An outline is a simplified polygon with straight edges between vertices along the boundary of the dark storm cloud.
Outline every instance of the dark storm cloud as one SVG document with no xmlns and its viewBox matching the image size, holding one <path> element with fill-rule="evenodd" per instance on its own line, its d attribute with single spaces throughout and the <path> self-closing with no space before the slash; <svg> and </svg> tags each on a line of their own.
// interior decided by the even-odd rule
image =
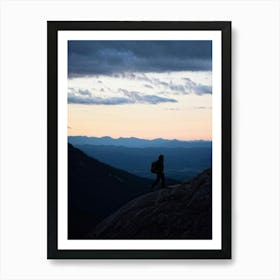
<svg viewBox="0 0 280 280">
<path fill-rule="evenodd" d="M 211 41 L 68 41 L 68 77 L 72 77 L 96 75 L 110 75 L 128 72 L 157 72 L 180 71 L 211 71 L 212 65 L 212 45 Z"/>
</svg>

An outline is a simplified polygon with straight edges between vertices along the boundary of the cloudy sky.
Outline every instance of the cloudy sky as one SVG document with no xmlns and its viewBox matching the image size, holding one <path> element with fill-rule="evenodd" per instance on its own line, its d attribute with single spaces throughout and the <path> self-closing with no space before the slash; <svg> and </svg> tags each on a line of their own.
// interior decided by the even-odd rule
<svg viewBox="0 0 280 280">
<path fill-rule="evenodd" d="M 75 135 L 125 137 L 136 137 L 148 139 L 160 138 L 188 140 L 203 139 L 212 139 L 211 115 L 212 109 L 212 46 L 211 41 L 68 41 L 68 135 Z"/>
</svg>

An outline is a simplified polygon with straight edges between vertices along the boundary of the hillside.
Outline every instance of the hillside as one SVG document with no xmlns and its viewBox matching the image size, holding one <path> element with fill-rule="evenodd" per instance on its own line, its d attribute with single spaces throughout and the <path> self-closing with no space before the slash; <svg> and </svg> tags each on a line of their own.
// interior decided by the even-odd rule
<svg viewBox="0 0 280 280">
<path fill-rule="evenodd" d="M 90 230 L 92 226 L 100 221 L 132 199 L 138 196 L 146 193 L 150 190 L 151 180 L 138 177 L 122 170 L 114 168 L 99 161 L 89 157 L 78 149 L 69 144 L 68 147 L 68 209 L 69 213 L 68 218 L 68 236 L 70 239 L 77 238 L 84 238 L 85 234 Z"/>
<path fill-rule="evenodd" d="M 87 238 L 96 239 L 212 239 L 212 170 L 208 169 L 189 181 L 175 186 L 145 194 L 129 202 L 113 214 L 94 227 Z"/>
</svg>

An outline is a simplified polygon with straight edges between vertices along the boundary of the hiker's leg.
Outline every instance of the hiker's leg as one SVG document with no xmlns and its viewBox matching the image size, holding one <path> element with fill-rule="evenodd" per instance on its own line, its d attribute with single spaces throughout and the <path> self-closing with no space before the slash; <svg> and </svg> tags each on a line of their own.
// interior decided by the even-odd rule
<svg viewBox="0 0 280 280">
<path fill-rule="evenodd" d="M 156 179 L 152 185 L 152 189 L 153 188 L 156 186 L 160 179 L 159 173 L 157 173 L 157 175 Z"/>
<path fill-rule="evenodd" d="M 165 188 L 165 174 L 163 173 L 161 173 L 161 187 L 164 188 Z"/>
</svg>

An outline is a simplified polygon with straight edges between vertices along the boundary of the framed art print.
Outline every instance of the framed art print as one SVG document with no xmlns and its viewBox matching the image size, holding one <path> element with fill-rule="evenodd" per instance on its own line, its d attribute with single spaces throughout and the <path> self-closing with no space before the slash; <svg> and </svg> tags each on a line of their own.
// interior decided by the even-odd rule
<svg viewBox="0 0 280 280">
<path fill-rule="evenodd" d="M 231 259 L 231 22 L 106 22 L 84 21 L 48 21 L 48 30 L 48 259 L 55 259 L 161 259 Z"/>
</svg>

